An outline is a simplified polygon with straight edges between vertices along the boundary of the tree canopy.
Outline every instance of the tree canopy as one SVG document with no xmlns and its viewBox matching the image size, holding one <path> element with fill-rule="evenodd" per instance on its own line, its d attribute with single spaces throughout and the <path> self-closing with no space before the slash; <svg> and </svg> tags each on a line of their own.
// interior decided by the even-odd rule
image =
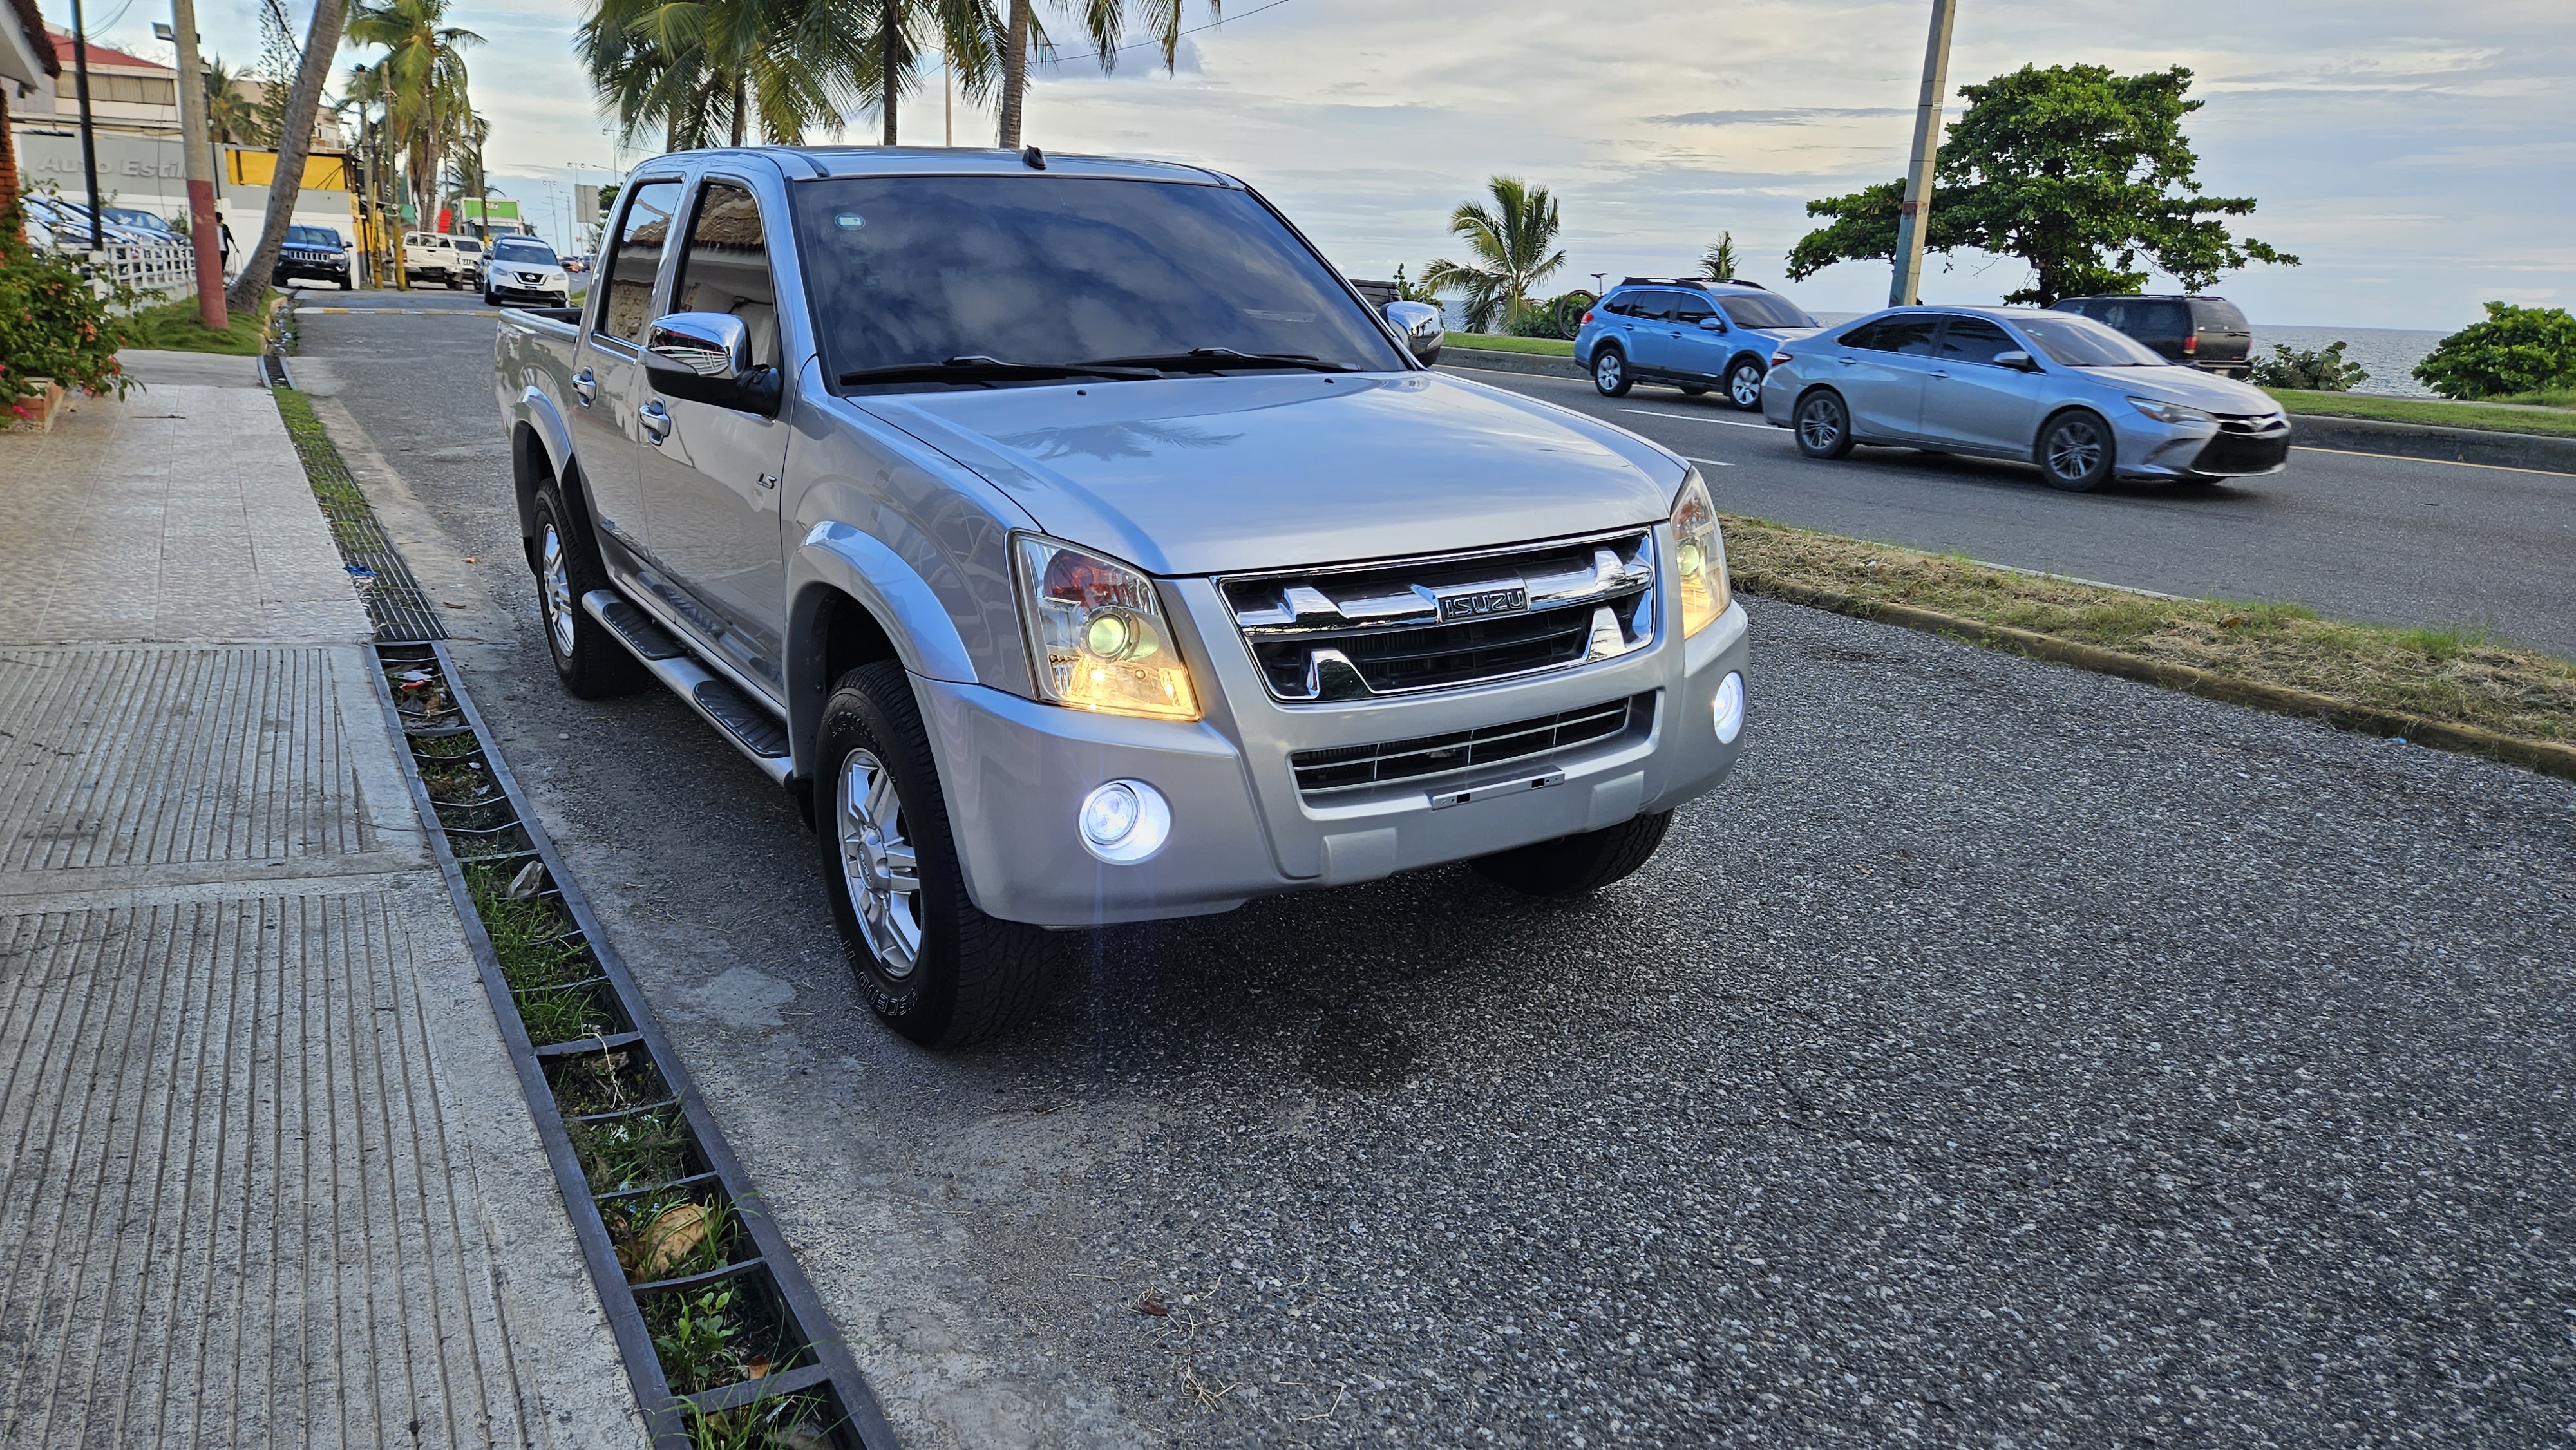
<svg viewBox="0 0 2576 1450">
<path fill-rule="evenodd" d="M 1469 330 L 1484 332 L 1499 318 L 1507 324 L 1526 305 L 1535 287 L 1563 266 L 1567 254 L 1555 245 L 1562 224 L 1558 205 L 1544 186 L 1533 187 L 1516 178 L 1495 176 L 1487 184 L 1494 208 L 1471 202 L 1462 204 L 1453 212 L 1448 230 L 1465 240 L 1472 259 L 1463 263 L 1444 258 L 1431 261 L 1422 274 L 1421 285 L 1434 293 L 1460 293 Z"/>
<path fill-rule="evenodd" d="M 2238 239 L 2219 218 L 2252 214 L 2256 199 L 2204 196 L 2182 121 L 2205 103 L 2185 98 L 2194 73 L 2184 67 L 2124 77 L 2098 65 L 2025 68 L 1959 92 L 1970 102 L 1942 147 L 1929 209 L 1926 251 L 1947 253 L 1963 248 L 2022 258 L 2036 275 L 2004 301 L 2047 306 L 2065 296 L 2139 291 L 2150 275 L 2141 259 L 2175 277 L 2189 292 L 2207 290 L 2221 274 L 2257 261 L 2297 266 L 2298 259 L 2250 237 Z M 1809 215 L 1831 219 L 1799 241 L 1790 254 L 1788 276 L 1797 281 L 1842 260 L 1893 259 L 1904 184 L 1901 177 L 1852 194 L 1808 202 Z"/>
</svg>

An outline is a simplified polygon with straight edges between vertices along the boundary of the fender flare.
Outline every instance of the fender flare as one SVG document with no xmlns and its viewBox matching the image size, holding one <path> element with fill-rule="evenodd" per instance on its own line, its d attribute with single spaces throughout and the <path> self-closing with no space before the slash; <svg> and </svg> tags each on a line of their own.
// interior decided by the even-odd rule
<svg viewBox="0 0 2576 1450">
<path fill-rule="evenodd" d="M 524 386 L 520 398 L 519 422 L 532 435 L 536 445 L 543 449 L 548 474 L 561 484 L 571 470 L 572 446 L 568 428 L 551 398 L 535 385 Z M 535 529 L 533 510 L 536 481 L 532 458 L 515 458 L 514 476 L 523 538 L 533 536 Z"/>
<path fill-rule="evenodd" d="M 886 543 L 855 527 L 827 520 L 813 525 L 787 557 L 785 586 L 790 600 L 787 659 L 791 733 L 800 774 L 810 769 L 811 744 L 831 681 L 817 678 L 825 667 L 814 645 L 819 619 L 834 593 L 849 598 L 873 617 L 886 634 L 900 663 L 910 673 L 953 682 L 976 683 L 981 679 L 959 631 L 934 588 Z"/>
</svg>

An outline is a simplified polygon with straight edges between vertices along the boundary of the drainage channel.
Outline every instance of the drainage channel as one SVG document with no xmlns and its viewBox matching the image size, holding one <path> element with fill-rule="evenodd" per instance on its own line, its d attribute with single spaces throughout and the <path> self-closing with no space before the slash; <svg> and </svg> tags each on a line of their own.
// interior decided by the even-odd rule
<svg viewBox="0 0 2576 1450">
<path fill-rule="evenodd" d="M 379 703 L 406 746 L 401 766 L 458 913 L 657 1450 L 704 1446 L 894 1450 L 897 1442 L 869 1388 L 637 988 L 526 802 L 458 677 L 437 616 L 403 606 L 419 592 L 308 404 L 290 386 L 280 357 L 270 374 L 279 408 L 376 625 Z"/>
</svg>

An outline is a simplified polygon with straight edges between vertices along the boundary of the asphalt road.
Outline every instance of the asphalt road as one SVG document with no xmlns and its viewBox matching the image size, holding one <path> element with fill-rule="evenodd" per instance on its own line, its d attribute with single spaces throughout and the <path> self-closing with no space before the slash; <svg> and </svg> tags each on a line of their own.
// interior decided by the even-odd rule
<svg viewBox="0 0 2576 1450">
<path fill-rule="evenodd" d="M 1830 464 L 1800 457 L 1789 434 L 1710 396 L 1690 400 L 1671 388 L 1642 383 L 1626 398 L 1606 399 L 1581 379 L 1481 370 L 1452 348 L 1443 363 L 1474 379 L 1571 407 L 1650 437 L 1679 453 L 1727 465 L 1706 468 L 1720 509 L 1825 531 L 2186 596 L 2298 602 L 2337 617 L 2408 626 L 2487 625 L 2505 636 L 2576 658 L 2576 476 L 2298 448 L 2284 473 L 2208 488 L 2126 483 L 2081 496 L 2054 490 L 2030 466 L 1866 447 Z"/>
<path fill-rule="evenodd" d="M 1455 868 L 1178 923 L 1074 937 L 1068 981 L 1029 1030 L 986 1050 L 939 1058 L 882 1031 L 857 1003 L 825 909 L 816 848 L 781 797 L 671 698 L 578 703 L 558 691 L 538 644 L 485 362 L 487 320 L 311 316 L 297 365 L 425 582 L 455 608 L 469 684 L 910 1445 L 2543 1445 L 2576 1434 L 2576 786 L 1758 600 L 1751 749 L 1728 787 L 1687 809 L 1649 868 L 1586 907 L 1534 906 Z"/>
</svg>

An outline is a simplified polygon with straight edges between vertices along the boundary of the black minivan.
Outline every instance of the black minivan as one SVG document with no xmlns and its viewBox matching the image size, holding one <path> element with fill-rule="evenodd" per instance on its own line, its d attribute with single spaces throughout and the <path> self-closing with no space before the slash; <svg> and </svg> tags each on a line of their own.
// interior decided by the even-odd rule
<svg viewBox="0 0 2576 1450">
<path fill-rule="evenodd" d="M 2253 341 L 2248 321 L 2234 304 L 2219 296 L 2129 295 L 2068 298 L 2054 303 L 2054 309 L 2075 312 L 2101 322 L 2129 336 L 2168 359 L 2234 378 L 2245 378 L 2250 375 Z"/>
</svg>

